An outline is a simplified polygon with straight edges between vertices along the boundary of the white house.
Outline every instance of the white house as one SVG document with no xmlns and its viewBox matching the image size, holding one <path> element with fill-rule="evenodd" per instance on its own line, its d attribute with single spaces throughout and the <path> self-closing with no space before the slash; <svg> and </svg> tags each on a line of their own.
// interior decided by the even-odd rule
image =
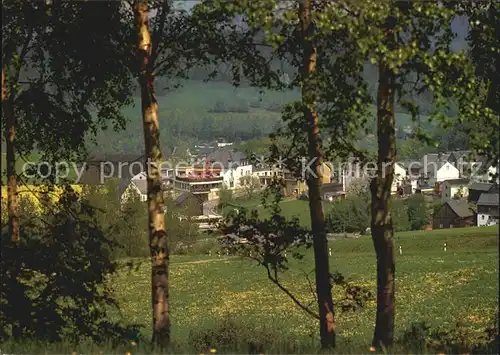
<svg viewBox="0 0 500 355">
<path fill-rule="evenodd" d="M 120 196 L 120 200 L 122 203 L 126 202 L 128 198 L 130 198 L 131 194 L 134 193 L 138 194 L 140 198 L 140 201 L 144 202 L 147 201 L 147 180 L 145 172 L 142 172 L 132 177 L 127 186 L 123 188 Z"/>
<path fill-rule="evenodd" d="M 442 202 L 446 202 L 447 200 L 452 199 L 459 197 L 460 198 L 464 198 L 468 197 L 469 191 L 469 187 L 470 181 L 467 179 L 462 178 L 458 179 L 446 180 L 441 183 L 440 187 Z"/>
<path fill-rule="evenodd" d="M 205 159 L 213 168 L 220 169 L 220 174 L 223 178 L 223 184 L 230 189 L 236 189 L 241 187 L 241 181 L 243 176 L 248 176 L 252 175 L 253 167 L 247 160 L 245 155 L 241 152 L 228 149 L 219 149 L 209 154 Z"/>
<path fill-rule="evenodd" d="M 419 186 L 428 186 L 432 187 L 436 185 L 436 183 L 442 182 L 446 180 L 450 180 L 459 179 L 460 175 L 460 171 L 451 163 L 447 160 L 444 159 L 442 155 L 436 154 L 427 154 L 422 160 L 420 167 L 420 177 Z"/>
<path fill-rule="evenodd" d="M 495 225 L 499 224 L 499 193 L 482 193 L 477 202 L 477 226 L 484 226 Z"/>
<path fill-rule="evenodd" d="M 397 193 L 397 189 L 400 185 L 401 187 L 405 181 L 407 177 L 407 170 L 402 164 L 396 163 L 394 165 L 394 179 L 391 188 L 391 194 L 395 194 Z"/>
<path fill-rule="evenodd" d="M 252 176 L 253 165 L 241 165 L 241 166 L 229 164 L 227 167 L 223 169 L 222 173 L 223 179 L 225 186 L 231 189 L 237 189 L 242 187 L 242 178 L 245 176 Z"/>
<path fill-rule="evenodd" d="M 497 175 L 495 179 L 492 178 L 498 173 L 498 168 L 491 166 L 486 167 L 488 168 L 483 168 L 478 171 L 479 172 L 473 173 L 472 178 L 475 182 L 486 183 L 492 182 L 492 180 L 496 181 L 498 184 L 499 180 L 499 175 L 498 177 Z"/>
<path fill-rule="evenodd" d="M 492 161 L 487 156 L 483 155 L 473 156 L 470 151 L 456 151 L 451 154 L 448 160 L 458 168 L 462 177 L 468 177 L 475 182 L 484 183 L 492 182 L 492 177 L 497 174 L 498 170 L 497 167 L 492 166 Z M 499 182 L 498 175 L 495 180 Z"/>
</svg>

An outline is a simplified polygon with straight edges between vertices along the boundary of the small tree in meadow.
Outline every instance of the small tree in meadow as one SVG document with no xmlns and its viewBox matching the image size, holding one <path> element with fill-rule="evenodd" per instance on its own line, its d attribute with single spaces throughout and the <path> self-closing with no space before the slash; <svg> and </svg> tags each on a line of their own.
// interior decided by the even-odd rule
<svg viewBox="0 0 500 355">
<path fill-rule="evenodd" d="M 248 175 L 240 178 L 240 183 L 242 187 L 245 192 L 245 196 L 249 199 L 251 199 L 254 195 L 255 191 L 261 188 L 260 179 L 256 176 Z"/>
<path fill-rule="evenodd" d="M 422 194 L 415 194 L 408 197 L 407 202 L 407 209 L 408 219 L 410 223 L 411 230 L 420 230 L 424 228 L 424 226 L 428 224 L 431 216 L 430 216 L 427 202 Z"/>
</svg>

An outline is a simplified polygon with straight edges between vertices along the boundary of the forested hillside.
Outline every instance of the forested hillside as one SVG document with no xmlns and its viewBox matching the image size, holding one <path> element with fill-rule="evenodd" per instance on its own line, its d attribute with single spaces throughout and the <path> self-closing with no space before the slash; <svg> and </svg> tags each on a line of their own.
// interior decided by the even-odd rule
<svg viewBox="0 0 500 355">
<path fill-rule="evenodd" d="M 159 112 L 161 123 L 161 141 L 164 152 L 171 152 L 176 146 L 178 151 L 184 151 L 199 142 L 211 141 L 220 137 L 236 143 L 252 140 L 259 140 L 266 137 L 281 124 L 280 113 L 282 106 L 298 98 L 298 92 L 260 92 L 257 88 L 245 87 L 234 88 L 230 83 L 221 81 L 207 82 L 200 80 L 183 81 L 178 88 L 163 90 L 166 84 L 159 82 L 158 87 Z M 89 143 L 89 150 L 113 153 L 133 153 L 142 151 L 143 143 L 139 101 L 136 97 L 134 105 L 127 108 L 125 114 L 128 120 L 125 131 L 115 132 L 111 130 L 99 133 L 96 145 Z M 441 150 L 464 148 L 465 141 L 454 133 L 436 129 L 434 124 L 429 123 L 425 115 L 420 115 L 418 122 L 412 122 L 412 117 L 399 107 L 397 117 L 397 126 L 402 133 L 405 128 L 419 126 L 439 137 Z M 366 129 L 370 133 L 375 133 L 375 109 L 373 106 L 370 110 L 371 116 Z M 408 141 L 402 146 L 403 150 L 422 148 L 420 143 Z M 370 147 L 375 143 L 369 135 L 363 135 L 363 145 Z M 429 104 L 422 99 L 421 109 L 424 113 Z M 371 81 L 375 82 L 376 76 L 368 71 L 368 75 L 372 76 Z M 224 80 L 222 75 L 218 80 Z"/>
</svg>

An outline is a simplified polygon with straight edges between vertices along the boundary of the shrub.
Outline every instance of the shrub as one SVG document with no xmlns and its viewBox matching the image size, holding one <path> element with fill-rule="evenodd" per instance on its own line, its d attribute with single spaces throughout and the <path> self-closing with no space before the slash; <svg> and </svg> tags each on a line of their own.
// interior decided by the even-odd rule
<svg viewBox="0 0 500 355">
<path fill-rule="evenodd" d="M 411 228 L 411 224 L 408 217 L 408 213 L 407 206 L 405 201 L 397 198 L 393 198 L 391 202 L 391 214 L 393 222 L 394 230 L 396 232 L 405 231 L 409 231 Z"/>
<path fill-rule="evenodd" d="M 231 112 L 238 113 L 248 113 L 249 111 L 249 105 L 247 101 L 241 98 L 236 98 L 234 101 L 229 103 L 221 100 L 217 100 L 213 108 L 209 110 L 209 112 L 218 113 L 227 113 Z"/>
<path fill-rule="evenodd" d="M 407 212 L 411 230 L 420 230 L 424 228 L 424 226 L 428 224 L 430 219 L 427 203 L 424 196 L 421 194 L 416 194 L 408 197 L 407 202 Z"/>
<path fill-rule="evenodd" d="M 275 330 L 267 327 L 257 326 L 254 324 L 246 324 L 227 318 L 222 321 L 213 327 L 206 327 L 191 332 L 188 339 L 189 345 L 194 351 L 204 352 L 213 349 L 221 353 L 235 353 L 258 354 L 266 352 L 279 353 L 296 353 L 301 344 L 291 339 L 287 339 L 281 334 Z"/>
<path fill-rule="evenodd" d="M 406 330 L 398 341 L 398 343 L 408 350 L 412 350 L 425 353 L 432 352 L 457 353 L 475 353 L 479 354 L 492 353 L 498 354 L 498 314 L 496 324 L 487 328 L 482 337 L 477 337 L 473 331 L 460 322 L 456 323 L 454 327 L 450 329 L 445 329 L 444 327 L 432 328 L 424 322 L 414 323 Z"/>
<path fill-rule="evenodd" d="M 327 217 L 327 231 L 333 233 L 340 233 L 345 232 L 350 233 L 355 232 L 363 234 L 370 225 L 370 196 L 365 192 L 357 195 L 353 195 L 346 200 L 336 201 L 331 205 L 331 210 Z"/>
<path fill-rule="evenodd" d="M 56 207 L 44 211 L 40 217 L 32 216 L 26 221 L 27 214 L 20 213 L 21 241 L 18 245 L 12 243 L 6 230 L 2 229 L 1 288 L 0 339 L 59 341 L 63 339 L 74 342 L 87 338 L 97 342 L 112 340 L 122 341 L 137 336 L 137 327 L 124 328 L 108 321 L 108 308 L 116 305 L 110 285 L 106 282 L 107 276 L 115 272 L 116 264 L 112 261 L 109 251 L 116 245 L 100 230 L 95 210 L 77 197 L 72 188 L 67 188 Z"/>
</svg>

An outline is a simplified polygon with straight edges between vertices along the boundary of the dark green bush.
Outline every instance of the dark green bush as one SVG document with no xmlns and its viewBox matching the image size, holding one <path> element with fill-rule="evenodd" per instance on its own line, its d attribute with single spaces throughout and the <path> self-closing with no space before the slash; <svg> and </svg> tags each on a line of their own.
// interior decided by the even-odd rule
<svg viewBox="0 0 500 355">
<path fill-rule="evenodd" d="M 20 210 L 21 240 L 18 244 L 11 242 L 6 228 L 2 228 L 1 239 L 2 244 L 0 306 L 0 340 L 32 340 L 77 342 L 89 338 L 96 342 L 110 341 L 114 340 L 120 342 L 137 336 L 137 328 L 133 326 L 124 328 L 109 321 L 108 312 L 111 307 L 117 307 L 111 287 L 106 278 L 116 270 L 116 266 L 111 257 L 110 252 L 116 245 L 114 241 L 106 237 L 99 225 L 96 210 L 78 198 L 72 189 L 67 187 L 58 204 L 45 209 L 39 217 L 27 211 Z M 31 208 L 25 202 L 20 208 Z"/>
<path fill-rule="evenodd" d="M 276 330 L 249 323 L 245 324 L 240 321 L 235 321 L 229 318 L 227 318 L 214 326 L 202 328 L 191 332 L 188 341 L 190 347 L 195 351 L 204 352 L 208 352 L 212 349 L 216 349 L 217 353 L 241 353 L 250 354 L 273 353 L 298 353 L 301 346 L 295 339 L 289 339 L 285 337 Z"/>
<path fill-rule="evenodd" d="M 433 328 L 424 322 L 414 323 L 404 332 L 397 342 L 399 346 L 405 349 L 422 353 L 434 352 L 460 354 L 466 353 L 485 354 L 498 354 L 499 345 L 498 332 L 498 314 L 496 321 L 486 329 L 483 336 L 479 337 L 475 336 L 467 326 L 459 322 L 451 329 L 441 327 Z"/>
</svg>

